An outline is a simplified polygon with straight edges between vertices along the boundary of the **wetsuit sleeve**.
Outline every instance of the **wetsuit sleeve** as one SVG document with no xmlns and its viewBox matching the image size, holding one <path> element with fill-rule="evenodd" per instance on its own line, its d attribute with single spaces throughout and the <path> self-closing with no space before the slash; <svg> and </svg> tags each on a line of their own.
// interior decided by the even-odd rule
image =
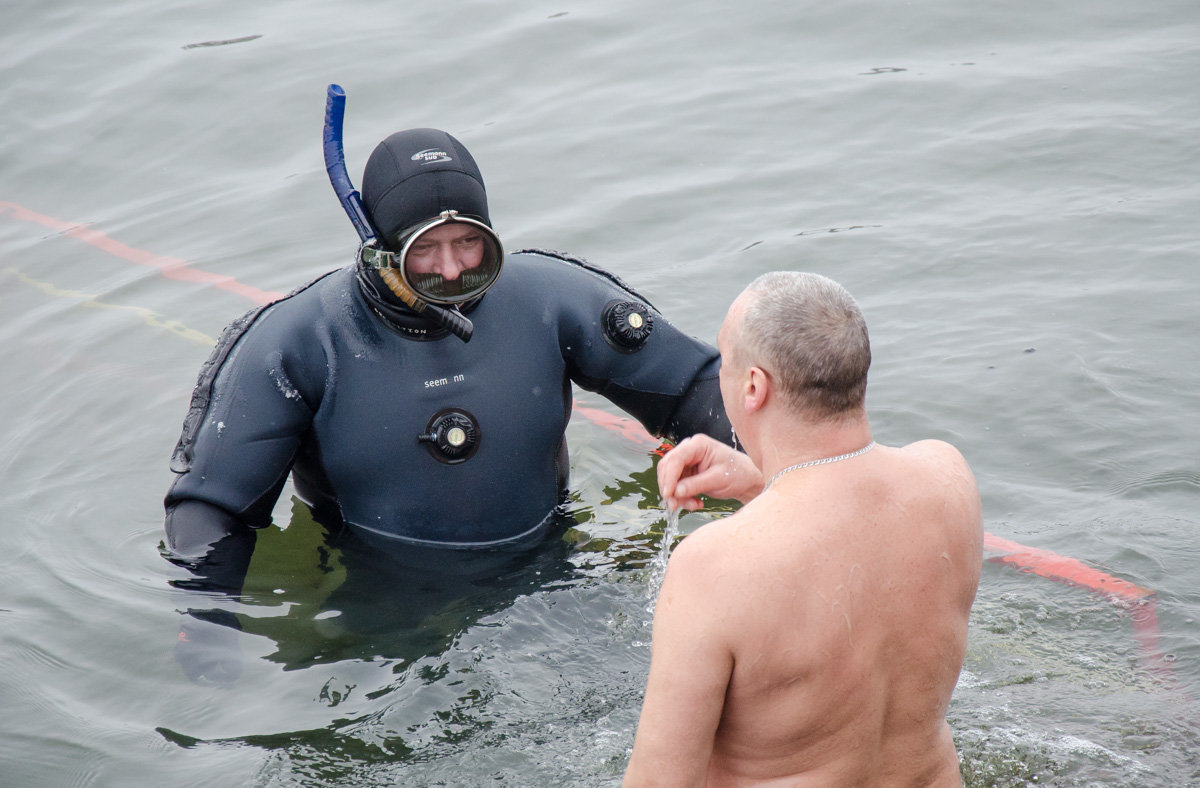
<svg viewBox="0 0 1200 788">
<path fill-rule="evenodd" d="M 235 594 L 241 592 L 256 539 L 256 532 L 238 523 L 236 519 L 222 510 L 200 501 L 183 500 L 167 509 L 166 526 L 171 562 L 187 568 L 191 577 L 170 582 L 176 588 Z M 237 632 L 241 627 L 236 616 L 228 610 L 216 608 L 205 610 L 188 609 L 181 617 L 180 627 L 174 650 L 174 658 L 191 681 L 207 680 L 220 685 L 231 685 L 241 673 L 242 659 L 237 640 Z"/>
<path fill-rule="evenodd" d="M 583 389 L 601 394 L 638 420 L 652 434 L 674 441 L 702 432 L 729 444 L 732 433 L 721 404 L 718 380 L 720 360 L 717 348 L 683 333 L 652 307 L 646 299 L 612 275 L 585 262 L 563 256 L 563 267 L 550 287 L 561 311 L 560 341 L 571 379 Z M 606 316 L 615 304 L 635 303 L 649 310 L 652 325 L 644 340 L 632 347 L 614 341 Z"/>
<path fill-rule="evenodd" d="M 208 577 L 217 587 L 239 587 L 254 544 L 248 529 L 268 525 L 272 509 L 287 477 L 301 441 L 312 422 L 313 410 L 309 403 L 320 394 L 312 372 L 325 369 L 317 342 L 307 357 L 297 351 L 296 330 L 286 316 L 259 309 L 228 328 L 201 373 L 171 466 L 178 475 L 165 499 L 168 542 L 173 551 L 189 560 L 211 553 L 193 567 L 198 577 Z"/>
<path fill-rule="evenodd" d="M 728 445 L 732 445 L 732 428 L 728 421 L 721 396 L 719 380 L 720 360 L 719 356 L 710 361 L 699 371 L 673 413 L 663 433 L 674 442 L 693 434 L 703 433 Z"/>
<path fill-rule="evenodd" d="M 167 544 L 171 552 L 173 562 L 186 567 L 193 574 L 194 580 L 175 584 L 207 590 L 215 590 L 236 593 L 242 588 L 256 540 L 256 532 L 240 523 L 235 517 L 217 507 L 201 501 L 183 500 L 168 508 L 166 518 Z"/>
</svg>

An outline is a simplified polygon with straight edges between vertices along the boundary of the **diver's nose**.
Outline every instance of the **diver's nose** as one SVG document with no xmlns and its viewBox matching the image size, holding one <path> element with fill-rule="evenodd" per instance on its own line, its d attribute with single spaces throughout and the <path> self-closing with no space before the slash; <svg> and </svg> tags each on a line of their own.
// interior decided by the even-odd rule
<svg viewBox="0 0 1200 788">
<path fill-rule="evenodd" d="M 439 247 L 438 256 L 437 271 L 442 278 L 447 281 L 453 281 L 458 279 L 464 268 L 459 261 L 452 244 L 444 244 Z"/>
</svg>

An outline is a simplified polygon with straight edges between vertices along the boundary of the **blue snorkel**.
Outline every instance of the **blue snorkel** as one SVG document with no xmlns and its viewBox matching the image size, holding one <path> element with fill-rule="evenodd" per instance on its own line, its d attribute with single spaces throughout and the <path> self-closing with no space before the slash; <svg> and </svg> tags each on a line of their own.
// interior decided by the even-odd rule
<svg viewBox="0 0 1200 788">
<path fill-rule="evenodd" d="M 342 140 L 346 93 L 339 85 L 332 84 L 328 87 L 323 139 L 324 160 L 331 184 L 341 204 L 357 231 L 363 246 L 376 243 L 378 236 L 363 208 L 360 195 L 351 183 L 345 163 Z M 473 334 L 473 323 L 461 314 L 423 300 L 395 274 L 395 270 L 385 269 L 380 272 L 391 289 L 408 307 L 428 318 L 438 326 L 447 329 L 467 343 Z"/>
</svg>

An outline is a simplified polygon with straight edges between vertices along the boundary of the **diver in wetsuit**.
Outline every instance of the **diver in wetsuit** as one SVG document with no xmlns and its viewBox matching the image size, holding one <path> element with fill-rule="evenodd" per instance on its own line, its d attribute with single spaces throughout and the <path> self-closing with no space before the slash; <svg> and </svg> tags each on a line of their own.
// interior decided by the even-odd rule
<svg viewBox="0 0 1200 788">
<path fill-rule="evenodd" d="M 298 495 L 311 506 L 320 522 L 407 549 L 510 550 L 527 547 L 544 537 L 564 496 L 569 468 L 565 432 L 570 415 L 572 383 L 608 398 L 657 436 L 676 440 L 701 431 L 728 442 L 731 431 L 720 403 L 717 350 L 674 329 L 647 301 L 616 277 L 577 258 L 542 250 L 505 254 L 490 222 L 483 179 L 470 153 L 453 136 L 430 128 L 396 132 L 377 146 L 364 169 L 362 200 L 379 242 L 361 247 L 357 260 L 234 322 L 224 333 L 200 375 L 171 465 L 177 475 L 165 499 L 167 545 L 203 587 L 239 591 L 255 544 L 255 529 L 264 526 L 290 472 Z M 409 306 L 414 293 L 424 302 L 471 320 L 475 332 L 466 343 Z"/>
</svg>

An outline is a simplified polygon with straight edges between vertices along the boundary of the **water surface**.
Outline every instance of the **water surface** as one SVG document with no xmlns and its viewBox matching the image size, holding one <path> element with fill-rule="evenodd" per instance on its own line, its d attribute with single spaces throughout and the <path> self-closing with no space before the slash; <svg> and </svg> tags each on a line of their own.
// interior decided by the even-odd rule
<svg viewBox="0 0 1200 788">
<path fill-rule="evenodd" d="M 571 424 L 572 498 L 568 535 L 491 584 L 406 584 L 352 549 L 324 551 L 321 531 L 285 492 L 238 604 L 244 672 L 232 690 L 190 684 L 172 658 L 180 610 L 210 604 L 169 586 L 179 573 L 159 555 L 168 461 L 197 371 L 223 326 L 253 305 L 244 288 L 281 293 L 349 260 L 356 238 L 329 189 L 319 151 L 326 85 L 347 88 L 346 152 L 355 180 L 375 142 L 401 127 L 440 126 L 470 147 L 488 182 L 493 219 L 508 247 L 543 246 L 582 255 L 629 280 L 682 328 L 711 342 L 732 296 L 760 272 L 796 267 L 844 282 L 866 310 L 876 354 L 868 399 L 878 440 L 894 445 L 932 436 L 956 443 L 976 469 L 990 534 L 1067 557 L 1156 594 L 1157 645 L 1138 641 L 1144 609 L 1000 563 L 985 563 L 963 677 L 949 713 L 969 785 L 1200 785 L 1198 688 L 1200 357 L 1195 345 L 1200 211 L 1200 10 L 1191 2 L 922 3 L 573 4 L 390 6 L 373 3 L 16 3 L 0 8 L 5 133 L 0 139 L 0 414 L 0 664 L 0 782 L 6 785 L 616 785 L 631 748 L 650 653 L 646 590 L 665 527 L 648 446 L 578 414 Z M 684 535 L 723 512 L 684 514 Z M 581 406 L 616 413 L 605 401 L 581 394 Z"/>
</svg>

